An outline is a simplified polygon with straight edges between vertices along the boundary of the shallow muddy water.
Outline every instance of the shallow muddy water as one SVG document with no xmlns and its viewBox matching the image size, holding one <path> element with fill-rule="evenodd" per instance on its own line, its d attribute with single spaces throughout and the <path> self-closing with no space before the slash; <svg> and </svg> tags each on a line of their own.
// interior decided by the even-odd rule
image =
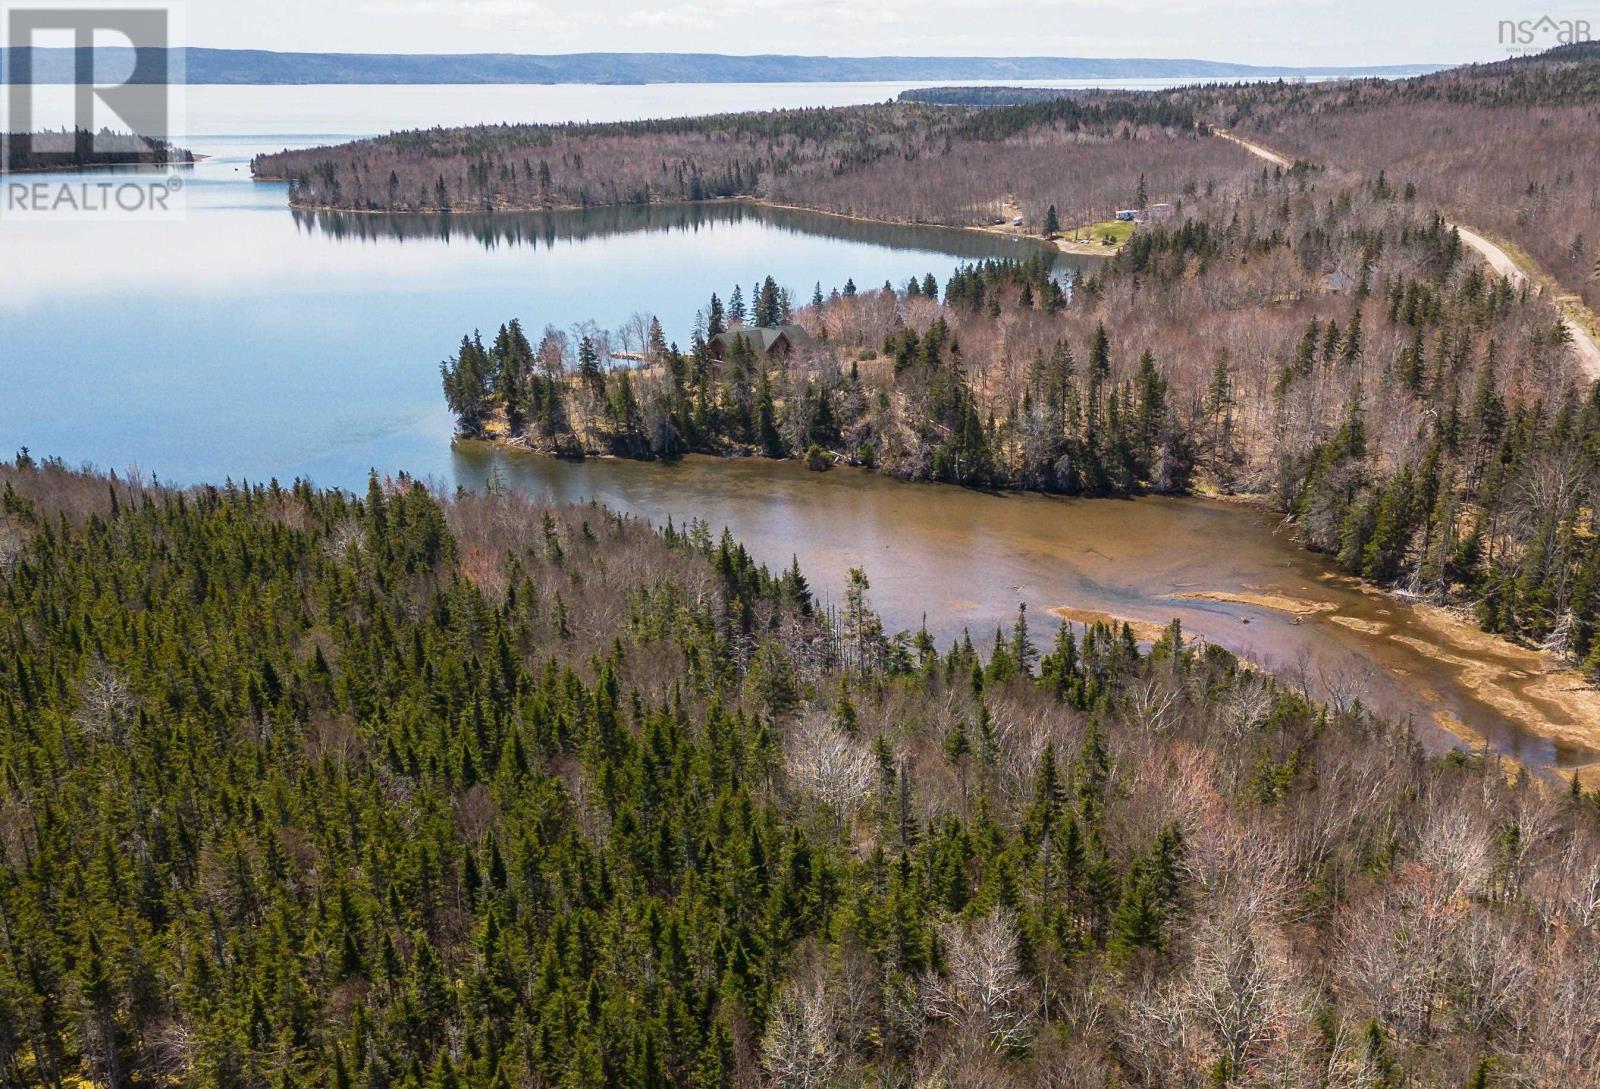
<svg viewBox="0 0 1600 1089">
<path fill-rule="evenodd" d="M 1540 692 L 1529 653 L 1487 646 L 1468 629 L 1442 628 L 1435 613 L 1369 590 L 1335 573 L 1326 560 L 1302 550 L 1275 517 L 1252 506 L 1199 499 L 1076 500 L 1030 495 L 997 495 L 938 485 L 902 483 L 860 470 L 809 473 L 794 463 L 694 458 L 672 466 L 602 459 L 573 464 L 472 442 L 456 446 L 454 479 L 464 483 L 491 477 L 537 497 L 565 501 L 594 500 L 657 523 L 700 517 L 718 533 L 724 524 L 766 564 L 783 566 L 795 555 L 820 593 L 837 592 L 850 566 L 863 566 L 872 582 L 871 599 L 891 630 L 926 624 L 943 646 L 967 629 L 983 648 L 1026 602 L 1037 642 L 1047 642 L 1056 625 L 1051 609 L 1077 617 L 1099 613 L 1158 625 L 1179 617 L 1185 629 L 1327 696 L 1350 699 L 1414 722 L 1425 741 L 1439 748 L 1465 735 L 1536 767 L 1592 763 L 1595 754 L 1571 740 L 1590 727 Z M 1523 715 L 1551 728 L 1536 733 L 1518 722 Z"/>
</svg>

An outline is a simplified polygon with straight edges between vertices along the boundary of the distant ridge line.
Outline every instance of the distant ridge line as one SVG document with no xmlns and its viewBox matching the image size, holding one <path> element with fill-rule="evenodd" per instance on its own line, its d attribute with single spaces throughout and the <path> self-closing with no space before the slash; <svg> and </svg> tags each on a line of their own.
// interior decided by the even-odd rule
<svg viewBox="0 0 1600 1089">
<path fill-rule="evenodd" d="M 171 50 L 174 81 L 194 85 L 239 84 L 597 84 L 836 82 L 959 80 L 1183 79 L 1368 76 L 1400 77 L 1425 74 L 1450 66 L 1431 64 L 1354 67 L 1276 67 L 1194 59 L 1033 57 L 838 57 L 770 54 L 747 56 L 707 53 L 433 54 L 295 53 L 191 47 Z M 32 48 L 33 83 L 73 83 L 75 51 L 70 48 Z M 133 69 L 131 48 L 102 47 L 95 59 L 100 79 L 111 83 Z M 0 49 L 0 82 L 11 82 L 20 56 L 28 47 Z"/>
</svg>

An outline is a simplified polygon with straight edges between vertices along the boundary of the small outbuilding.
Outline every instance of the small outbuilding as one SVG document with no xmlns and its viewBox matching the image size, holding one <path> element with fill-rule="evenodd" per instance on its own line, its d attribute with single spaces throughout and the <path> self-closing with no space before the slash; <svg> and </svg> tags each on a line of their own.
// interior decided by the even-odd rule
<svg viewBox="0 0 1600 1089">
<path fill-rule="evenodd" d="M 710 337 L 708 348 L 713 358 L 720 360 L 725 358 L 737 339 L 742 338 L 760 355 L 766 358 L 783 357 L 798 349 L 813 347 L 814 340 L 801 325 L 793 324 L 764 327 L 735 324 L 727 330 Z"/>
</svg>

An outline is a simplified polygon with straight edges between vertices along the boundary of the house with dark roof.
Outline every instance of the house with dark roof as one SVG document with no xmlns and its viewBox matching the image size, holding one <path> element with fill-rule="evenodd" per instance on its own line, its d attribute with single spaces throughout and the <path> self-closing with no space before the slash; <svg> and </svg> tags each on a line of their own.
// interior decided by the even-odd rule
<svg viewBox="0 0 1600 1089">
<path fill-rule="evenodd" d="M 798 323 L 766 327 L 735 324 L 725 331 L 714 335 L 707 344 L 713 358 L 720 360 L 725 358 L 737 339 L 742 338 L 760 355 L 767 359 L 785 356 L 798 349 L 810 348 L 814 343 L 813 338 Z"/>
</svg>

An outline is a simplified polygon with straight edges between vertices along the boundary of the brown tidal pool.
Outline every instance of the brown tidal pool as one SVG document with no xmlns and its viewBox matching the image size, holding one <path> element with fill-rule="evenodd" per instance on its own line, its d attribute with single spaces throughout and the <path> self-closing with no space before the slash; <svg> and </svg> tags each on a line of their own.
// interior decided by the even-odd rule
<svg viewBox="0 0 1600 1089">
<path fill-rule="evenodd" d="M 1570 768 L 1600 762 L 1600 732 L 1595 697 L 1541 655 L 1489 638 L 1440 609 L 1381 594 L 1337 573 L 1327 560 L 1301 549 L 1277 517 L 1251 506 L 1196 498 L 1080 499 L 978 492 L 949 486 L 905 483 L 851 468 L 813 474 L 791 462 L 693 457 L 673 466 L 596 458 L 575 464 L 476 443 L 457 443 L 454 453 L 457 480 L 483 480 L 495 473 L 509 486 L 546 501 L 595 501 L 658 524 L 699 518 L 717 532 L 726 525 L 762 562 L 779 567 L 796 555 L 820 596 L 837 595 L 849 568 L 862 566 L 871 580 L 871 600 L 891 631 L 925 623 L 943 647 L 967 629 L 981 648 L 1027 604 L 1036 642 L 1048 643 L 1058 617 L 1080 621 L 1102 615 L 1130 620 L 1138 630 L 1179 618 L 1188 634 L 1215 642 L 1324 698 L 1360 701 L 1385 715 L 1410 720 L 1429 747 L 1484 745 L 1536 768 Z"/>
</svg>

